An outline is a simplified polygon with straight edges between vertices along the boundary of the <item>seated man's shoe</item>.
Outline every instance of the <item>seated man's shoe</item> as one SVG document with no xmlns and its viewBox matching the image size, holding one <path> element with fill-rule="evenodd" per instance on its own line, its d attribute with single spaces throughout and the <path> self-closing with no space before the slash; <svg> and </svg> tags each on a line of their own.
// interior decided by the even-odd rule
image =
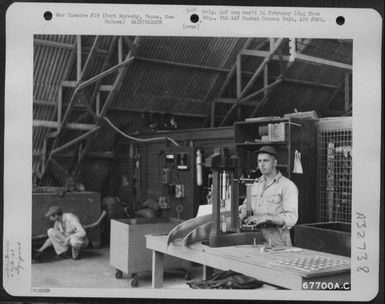
<svg viewBox="0 0 385 304">
<path fill-rule="evenodd" d="M 72 255 L 72 259 L 74 260 L 78 260 L 82 257 L 81 256 L 80 252 L 74 255 Z"/>
<path fill-rule="evenodd" d="M 70 257 L 70 253 L 68 249 L 67 251 L 64 252 L 55 256 L 55 258 L 59 260 L 64 259 L 66 259 Z"/>
<path fill-rule="evenodd" d="M 78 249 L 73 247 L 72 250 L 72 259 L 75 260 L 79 260 L 80 258 L 80 249 Z"/>
</svg>

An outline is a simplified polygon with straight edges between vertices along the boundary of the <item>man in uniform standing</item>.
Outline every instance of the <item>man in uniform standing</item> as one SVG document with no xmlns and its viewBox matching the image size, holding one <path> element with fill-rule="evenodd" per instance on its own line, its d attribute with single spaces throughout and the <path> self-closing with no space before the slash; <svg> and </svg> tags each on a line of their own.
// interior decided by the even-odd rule
<svg viewBox="0 0 385 304">
<path fill-rule="evenodd" d="M 258 225 L 261 229 L 264 239 L 274 246 L 292 246 L 289 230 L 295 225 L 298 219 L 298 190 L 295 184 L 287 178 L 283 176 L 277 168 L 277 152 L 275 148 L 271 146 L 263 146 L 257 151 L 258 167 L 262 174 L 260 178 L 256 179 L 252 186 L 251 195 L 251 207 L 252 215 L 247 217 L 246 200 L 240 207 L 240 216 L 244 223 L 251 225 Z"/>
</svg>

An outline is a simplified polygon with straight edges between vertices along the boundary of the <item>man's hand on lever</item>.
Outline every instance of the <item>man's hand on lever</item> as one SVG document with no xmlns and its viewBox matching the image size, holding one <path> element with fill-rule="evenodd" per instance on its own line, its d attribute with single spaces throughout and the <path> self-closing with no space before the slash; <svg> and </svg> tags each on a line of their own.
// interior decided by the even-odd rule
<svg viewBox="0 0 385 304">
<path fill-rule="evenodd" d="M 271 223 L 277 225 L 284 225 L 283 221 L 279 216 L 272 214 L 257 214 L 259 215 L 254 215 L 247 217 L 247 219 L 245 221 L 246 224 L 251 225 L 257 225 L 265 223 Z"/>
<path fill-rule="evenodd" d="M 255 215 L 249 216 L 246 220 L 246 224 L 251 225 L 257 225 L 268 222 L 271 222 L 271 219 L 269 215 L 267 214 L 264 214 L 260 215 Z"/>
</svg>

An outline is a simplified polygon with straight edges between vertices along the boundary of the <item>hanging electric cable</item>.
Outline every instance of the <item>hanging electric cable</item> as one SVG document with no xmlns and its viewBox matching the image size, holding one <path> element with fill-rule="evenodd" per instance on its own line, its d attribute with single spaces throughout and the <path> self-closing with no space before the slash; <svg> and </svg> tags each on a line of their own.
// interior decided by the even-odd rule
<svg viewBox="0 0 385 304">
<path fill-rule="evenodd" d="M 117 132 L 128 139 L 140 142 L 148 142 L 164 140 L 168 140 L 178 147 L 180 146 L 176 141 L 169 137 L 165 137 L 147 138 L 143 139 L 134 137 L 131 136 L 126 134 L 119 129 L 106 117 L 104 117 L 104 118 L 111 127 Z"/>
</svg>

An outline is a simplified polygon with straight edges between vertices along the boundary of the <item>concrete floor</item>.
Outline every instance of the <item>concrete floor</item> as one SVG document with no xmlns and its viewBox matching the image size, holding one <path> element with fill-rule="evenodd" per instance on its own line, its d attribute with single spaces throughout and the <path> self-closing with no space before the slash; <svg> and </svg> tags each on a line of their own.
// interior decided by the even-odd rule
<svg viewBox="0 0 385 304">
<path fill-rule="evenodd" d="M 32 287 L 61 288 L 131 288 L 131 274 L 123 274 L 122 279 L 115 279 L 116 270 L 109 264 L 109 248 L 101 248 L 99 249 L 87 249 L 82 252 L 81 260 L 72 260 L 71 258 L 61 259 L 54 258 L 53 252 L 48 252 L 39 262 L 33 261 L 31 269 L 32 275 L 31 282 Z M 186 283 L 183 270 L 167 270 L 164 275 L 164 288 L 187 289 L 191 288 Z M 138 288 L 151 288 L 151 271 L 138 273 L 139 283 Z M 199 265 L 191 265 L 190 270 L 192 280 L 202 280 L 202 267 Z M 261 289 L 275 289 L 277 288 L 265 284 Z"/>
<path fill-rule="evenodd" d="M 120 279 L 115 278 L 116 269 L 111 266 L 109 262 L 109 248 L 101 248 L 99 249 L 87 249 L 82 252 L 81 259 L 78 260 L 55 258 L 53 253 L 49 252 L 42 258 L 38 262 L 33 260 L 31 271 L 32 272 L 31 283 L 32 287 L 63 288 L 131 288 L 131 274 L 126 274 Z M 164 288 L 189 288 L 184 277 L 184 271 L 176 269 L 165 272 L 164 277 Z M 151 288 L 151 271 L 138 273 L 139 284 L 139 288 Z M 202 267 L 198 266 L 189 268 L 193 280 L 200 280 L 202 277 Z"/>
</svg>

